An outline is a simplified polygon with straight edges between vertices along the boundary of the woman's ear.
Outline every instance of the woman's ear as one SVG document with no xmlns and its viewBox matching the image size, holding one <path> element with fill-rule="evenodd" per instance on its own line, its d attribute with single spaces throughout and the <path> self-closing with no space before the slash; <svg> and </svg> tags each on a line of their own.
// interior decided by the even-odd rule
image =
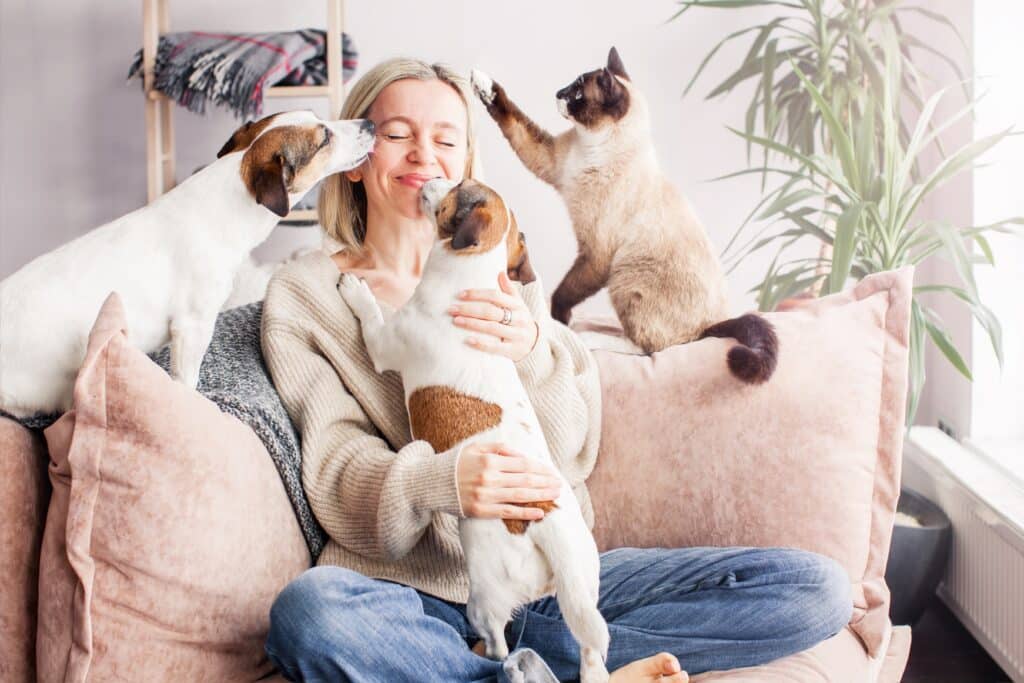
<svg viewBox="0 0 1024 683">
<path fill-rule="evenodd" d="M 356 169 L 352 169 L 354 170 L 345 171 L 344 174 L 349 181 L 353 183 L 359 182 L 362 180 L 363 176 L 360 170 Z"/>
</svg>

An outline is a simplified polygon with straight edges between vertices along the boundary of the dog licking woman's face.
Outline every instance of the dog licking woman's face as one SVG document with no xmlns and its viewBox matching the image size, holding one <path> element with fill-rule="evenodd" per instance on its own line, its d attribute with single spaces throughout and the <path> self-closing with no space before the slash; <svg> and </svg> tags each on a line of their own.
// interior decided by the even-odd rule
<svg viewBox="0 0 1024 683">
<path fill-rule="evenodd" d="M 443 178 L 458 182 L 464 177 L 468 149 L 467 132 L 468 112 L 462 99 L 453 87 L 440 80 L 421 80 L 408 78 L 395 81 L 383 88 L 368 112 L 368 118 L 376 124 L 377 143 L 369 158 L 358 168 L 345 174 L 351 182 L 363 182 L 367 198 L 368 220 L 423 219 L 419 199 L 420 187 L 432 178 Z"/>
</svg>

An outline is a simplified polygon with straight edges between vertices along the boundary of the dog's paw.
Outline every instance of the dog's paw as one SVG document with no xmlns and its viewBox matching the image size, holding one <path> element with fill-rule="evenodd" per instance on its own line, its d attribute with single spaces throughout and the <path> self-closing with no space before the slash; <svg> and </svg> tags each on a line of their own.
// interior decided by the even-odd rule
<svg viewBox="0 0 1024 683">
<path fill-rule="evenodd" d="M 493 80 L 485 73 L 474 68 L 471 72 L 471 83 L 474 90 L 478 96 L 485 105 L 489 106 L 493 103 L 496 96 L 496 89 Z"/>
<path fill-rule="evenodd" d="M 356 316 L 361 320 L 373 319 L 380 317 L 380 309 L 375 297 L 365 281 L 351 273 L 343 273 L 338 283 L 338 290 L 342 297 Z"/>
</svg>

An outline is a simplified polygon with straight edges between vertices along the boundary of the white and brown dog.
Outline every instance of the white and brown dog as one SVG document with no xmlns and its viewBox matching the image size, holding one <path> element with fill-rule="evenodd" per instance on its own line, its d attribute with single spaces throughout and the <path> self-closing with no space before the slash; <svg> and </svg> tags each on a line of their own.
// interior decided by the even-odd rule
<svg viewBox="0 0 1024 683">
<path fill-rule="evenodd" d="M 0 283 L 0 408 L 18 417 L 67 410 L 71 405 L 74 379 L 84 357 L 89 331 L 102 303 L 112 290 L 122 295 L 131 342 L 147 353 L 171 341 L 170 374 L 194 388 L 217 315 L 231 291 L 235 273 L 254 247 L 264 241 L 282 215 L 323 177 L 360 165 L 374 145 L 374 130 L 371 121 L 322 121 L 310 110 L 276 114 L 240 127 L 218 153 L 218 159 L 148 205 L 36 258 Z"/>
<path fill-rule="evenodd" d="M 502 270 L 524 282 L 534 279 L 515 220 L 499 195 L 479 182 L 467 180 L 457 185 L 439 178 L 426 183 L 420 192 L 423 210 L 436 224 L 437 236 L 416 289 L 409 301 L 386 321 L 366 282 L 349 273 L 342 276 L 338 289 L 361 323 L 364 342 L 377 371 L 396 370 L 402 377 L 413 438 L 429 441 L 437 453 L 477 440 L 505 443 L 519 452 L 555 466 L 537 418 L 512 360 L 466 346 L 465 339 L 470 333 L 453 325 L 446 311 L 463 288 L 492 288 Z M 508 654 L 503 628 L 518 607 L 554 592 L 569 628 L 581 648 L 581 680 L 585 683 L 609 680 L 605 663 L 609 641 L 608 627 L 597 608 L 600 565 L 597 548 L 568 482 L 564 478 L 557 500 L 529 504 L 546 510 L 544 519 L 532 522 L 474 518 L 460 519 L 459 528 L 471 583 L 466 616 L 484 640 L 487 656 L 503 660 Z"/>
</svg>

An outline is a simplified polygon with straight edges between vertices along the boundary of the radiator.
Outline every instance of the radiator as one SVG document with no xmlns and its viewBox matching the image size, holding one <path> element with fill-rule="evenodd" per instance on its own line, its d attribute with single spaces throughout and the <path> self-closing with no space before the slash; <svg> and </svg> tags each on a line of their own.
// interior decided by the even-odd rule
<svg viewBox="0 0 1024 683">
<path fill-rule="evenodd" d="M 936 429 L 916 427 L 911 430 L 904 449 L 903 484 L 927 496 L 941 507 L 952 522 L 953 532 L 951 555 L 946 574 L 938 590 L 939 596 L 990 655 L 1016 683 L 1024 683 L 1024 490 L 984 457 L 972 452 Z"/>
</svg>

